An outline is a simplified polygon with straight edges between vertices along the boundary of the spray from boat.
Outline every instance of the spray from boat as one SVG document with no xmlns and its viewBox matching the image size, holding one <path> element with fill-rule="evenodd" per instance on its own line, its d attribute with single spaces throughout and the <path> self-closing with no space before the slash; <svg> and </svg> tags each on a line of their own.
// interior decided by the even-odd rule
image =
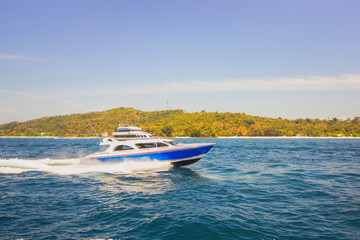
<svg viewBox="0 0 360 240">
<path fill-rule="evenodd" d="M 43 172 L 58 175 L 76 175 L 92 173 L 106 173 L 117 174 L 138 172 L 145 171 L 169 170 L 172 166 L 168 163 L 144 158 L 140 158 L 134 161 L 133 159 L 129 160 L 126 159 L 121 162 L 103 163 L 99 161 L 89 161 L 82 159 L 20 159 L 14 158 L 12 159 L 0 159 L 0 173 L 7 174 L 19 174 L 32 171 Z"/>
</svg>

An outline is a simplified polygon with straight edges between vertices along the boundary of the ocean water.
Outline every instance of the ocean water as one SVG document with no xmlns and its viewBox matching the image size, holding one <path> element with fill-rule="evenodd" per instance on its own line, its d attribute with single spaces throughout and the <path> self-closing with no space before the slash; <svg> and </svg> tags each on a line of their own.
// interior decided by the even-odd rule
<svg viewBox="0 0 360 240">
<path fill-rule="evenodd" d="M 104 164 L 93 162 L 85 162 L 80 159 L 87 154 L 99 150 L 97 139 L 24 139 L 0 138 L 0 239 L 223 239 L 360 239 L 360 139 L 252 139 L 248 138 L 234 139 L 176 139 L 176 142 L 216 142 L 214 148 L 199 162 L 185 167 L 173 168 L 168 164 L 144 160 L 114 164 Z"/>
</svg>

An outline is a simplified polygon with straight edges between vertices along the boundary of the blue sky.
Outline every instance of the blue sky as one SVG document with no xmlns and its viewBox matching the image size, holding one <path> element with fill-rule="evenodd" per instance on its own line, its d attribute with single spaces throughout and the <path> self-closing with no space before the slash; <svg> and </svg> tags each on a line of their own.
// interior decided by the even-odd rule
<svg viewBox="0 0 360 240">
<path fill-rule="evenodd" d="M 0 124 L 12 121 L 23 121 L 40 117 L 103 110 L 124 106 L 144 110 L 165 110 L 168 102 L 171 109 L 181 108 L 189 112 L 197 111 L 242 112 L 253 115 L 294 119 L 301 118 L 355 117 L 360 115 L 360 1 L 320 1 L 287 1 L 195 0 L 167 1 L 149 0 L 125 1 L 100 0 L 54 1 L 0 0 Z"/>
</svg>

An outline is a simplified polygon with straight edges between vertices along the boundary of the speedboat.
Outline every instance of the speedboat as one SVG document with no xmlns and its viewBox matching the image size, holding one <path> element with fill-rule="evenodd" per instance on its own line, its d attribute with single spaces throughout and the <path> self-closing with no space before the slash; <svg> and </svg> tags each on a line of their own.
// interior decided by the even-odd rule
<svg viewBox="0 0 360 240">
<path fill-rule="evenodd" d="M 175 144 L 174 140 L 170 139 L 153 138 L 151 134 L 144 132 L 139 128 L 130 126 L 122 127 L 121 126 L 112 134 L 112 138 L 103 138 L 100 144 L 108 147 L 105 151 L 93 153 L 85 157 L 85 159 L 94 159 L 103 162 L 120 162 L 126 160 L 146 159 L 153 160 L 157 160 L 163 162 L 168 162 L 175 166 L 185 166 L 196 162 L 202 158 L 216 143 L 202 143 L 180 144 Z"/>
</svg>

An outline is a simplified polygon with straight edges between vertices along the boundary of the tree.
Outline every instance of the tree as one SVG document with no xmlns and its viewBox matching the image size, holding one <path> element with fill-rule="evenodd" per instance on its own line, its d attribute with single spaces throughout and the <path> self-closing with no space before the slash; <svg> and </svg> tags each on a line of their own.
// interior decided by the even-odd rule
<svg viewBox="0 0 360 240">
<path fill-rule="evenodd" d="M 45 117 L 24 122 L 16 122 L 0 125 L 0 136 L 19 136 L 23 135 L 34 136 L 44 133 L 44 136 L 84 136 L 95 136 L 89 124 L 89 120 L 97 132 L 101 132 L 105 130 L 110 133 L 121 123 L 138 126 L 155 136 L 181 136 L 204 137 L 229 136 L 291 136 L 298 134 L 305 136 L 337 136 L 338 133 L 344 136 L 358 136 L 360 133 L 360 118 L 356 117 L 351 121 L 340 121 L 337 119 L 328 120 L 312 119 L 299 119 L 293 120 L 269 118 L 247 115 L 243 113 L 229 113 L 209 112 L 187 113 L 182 110 L 157 111 L 145 112 L 129 108 L 122 107 L 100 112 L 93 112 L 81 114 L 72 114 L 60 116 Z"/>
<path fill-rule="evenodd" d="M 169 137 L 172 136 L 173 130 L 174 132 L 174 127 L 171 125 L 165 125 L 161 130 L 165 135 Z"/>
</svg>

